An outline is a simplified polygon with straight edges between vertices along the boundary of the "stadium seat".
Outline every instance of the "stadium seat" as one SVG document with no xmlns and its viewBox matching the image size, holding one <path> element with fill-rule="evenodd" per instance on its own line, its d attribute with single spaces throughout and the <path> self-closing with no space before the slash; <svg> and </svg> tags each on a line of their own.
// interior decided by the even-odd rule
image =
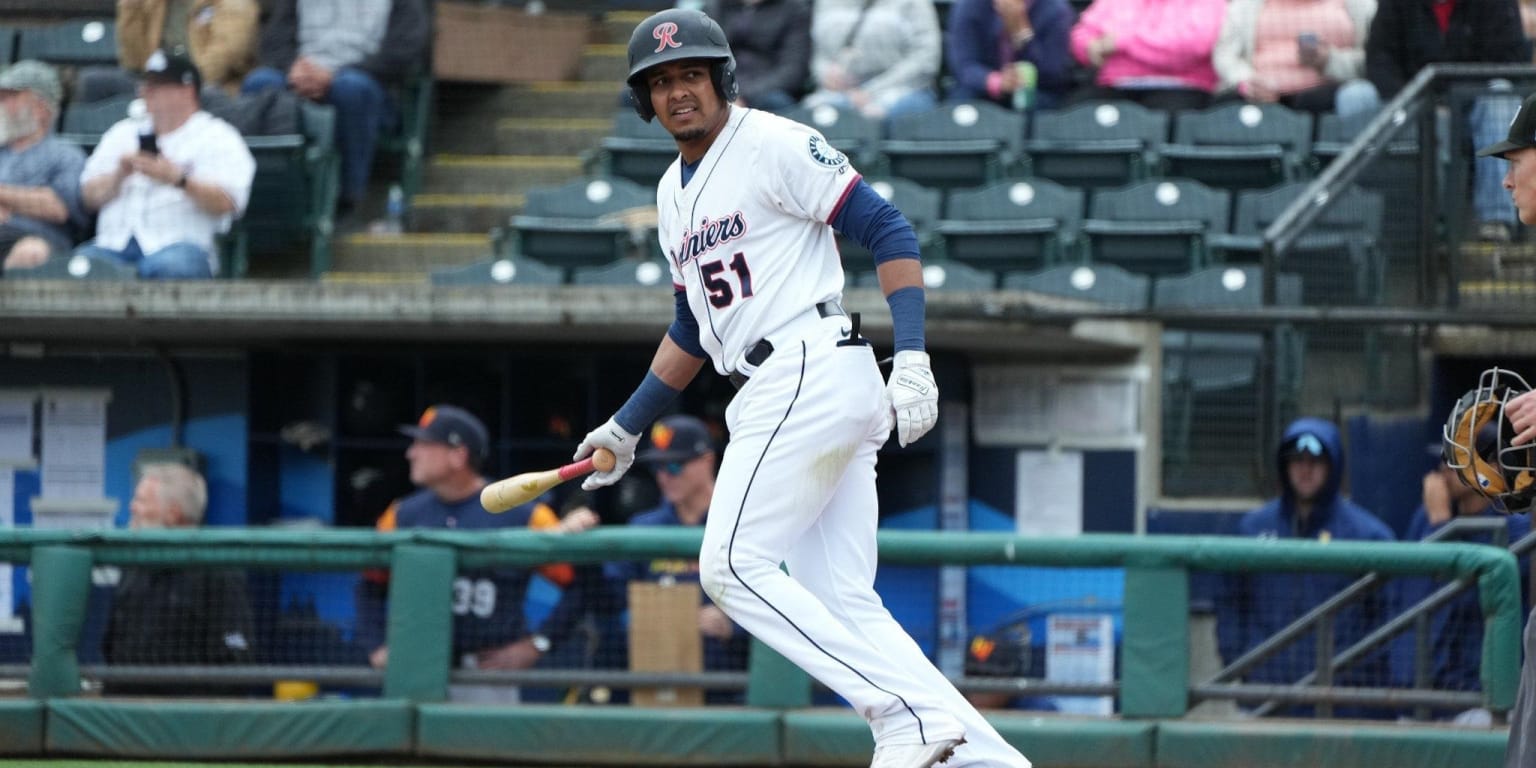
<svg viewBox="0 0 1536 768">
<path fill-rule="evenodd" d="M 537 188 L 529 191 L 523 211 L 510 220 L 514 231 L 509 239 L 515 254 L 563 268 L 606 266 L 630 255 L 633 249 L 654 249 L 655 197 L 649 190 L 622 178 L 592 179 L 581 178 L 556 187 Z"/>
<path fill-rule="evenodd" d="M 1111 264 L 1090 265 L 1078 264 L 1064 264 L 1035 272 L 1011 272 L 1003 276 L 1002 287 L 1006 289 L 1023 290 L 1096 303 L 1106 307 L 1140 311 L 1148 307 L 1148 287 L 1151 280 L 1144 275 L 1133 274 Z"/>
<path fill-rule="evenodd" d="M 249 239 L 249 249 L 255 253 L 281 250 L 308 238 L 312 274 L 317 277 L 330 269 L 333 217 L 339 186 L 339 159 L 334 146 L 334 109 L 328 105 L 305 102 L 302 106 L 303 134 L 244 137 L 257 165 L 249 203 L 242 222 Z"/>
<path fill-rule="evenodd" d="M 1092 188 L 1118 187 L 1150 177 L 1158 167 L 1157 150 L 1168 138 L 1169 115 L 1125 100 L 1084 104 L 1061 110 L 1036 113 L 1024 150 L 1029 175 L 1047 178 L 1068 186 Z"/>
<path fill-rule="evenodd" d="M 91 65 L 117 66 L 118 60 L 115 22 L 110 19 L 98 20 L 78 20 L 49 25 L 23 28 L 19 30 L 16 48 L 16 59 L 36 59 L 58 65 L 86 66 Z"/>
<path fill-rule="evenodd" d="M 1089 216 L 1083 226 L 1089 263 L 1115 263 L 1131 271 L 1152 276 L 1185 273 L 1204 266 L 1207 259 L 1206 240 L 1211 234 L 1227 232 L 1230 201 L 1229 194 L 1188 179 L 1146 180 L 1123 188 L 1097 191 L 1091 198 Z"/>
<path fill-rule="evenodd" d="M 6 270 L 5 279 L 40 279 L 63 280 L 114 281 L 137 279 L 137 269 L 112 259 L 84 254 L 75 254 L 50 259 L 36 268 Z"/>
<path fill-rule="evenodd" d="M 841 110 L 829 104 L 812 108 L 797 106 L 783 112 L 782 116 L 814 128 L 836 148 L 849 156 L 860 170 L 872 170 L 881 133 L 881 123 L 865 117 L 856 110 Z"/>
<path fill-rule="evenodd" d="M 658 119 L 648 123 L 640 119 L 633 109 L 625 108 L 615 113 L 612 133 L 601 140 L 600 149 L 606 175 L 622 178 L 652 188 L 678 155 L 676 142 L 661 125 Z"/>
<path fill-rule="evenodd" d="M 923 268 L 924 285 L 927 289 L 943 291 L 988 291 L 996 289 L 997 277 L 993 272 L 977 269 L 961 263 L 946 261 L 947 262 L 926 264 Z"/>
<path fill-rule="evenodd" d="M 1018 161 L 1024 130 L 1024 119 L 1020 114 L 987 102 L 968 102 L 943 106 L 923 112 L 891 119 L 887 138 L 880 143 L 880 152 L 889 174 L 912 180 L 929 187 L 944 189 L 975 187 L 1003 177 L 1013 171 Z"/>
<path fill-rule="evenodd" d="M 412 75 L 399 90 L 398 99 L 400 114 L 392 130 L 382 133 L 379 138 L 378 149 L 382 152 L 398 155 L 401 163 L 400 184 L 407 202 L 420 190 L 424 168 L 435 90 L 435 81 L 430 72 L 422 71 Z"/>
<path fill-rule="evenodd" d="M 572 282 L 576 284 L 589 285 L 620 285 L 650 287 L 669 284 L 671 279 L 667 265 L 659 260 L 639 260 L 626 258 L 605 266 L 573 269 Z"/>
<path fill-rule="evenodd" d="M 936 242 L 934 228 L 940 217 L 942 201 L 942 193 L 901 178 L 866 178 L 865 182 L 879 195 L 899 210 L 913 227 L 924 253 L 928 254 L 932 252 L 931 246 Z M 855 278 L 873 272 L 875 268 L 872 256 L 865 248 L 852 240 L 838 235 L 838 245 L 845 273 Z"/>
<path fill-rule="evenodd" d="M 945 217 L 934 227 L 943 243 L 945 258 L 983 269 L 1010 271 L 1030 271 L 1074 260 L 1077 240 L 1083 217 L 1083 195 L 1080 190 L 1065 188 L 1044 178 L 1000 181 L 979 189 L 954 191 L 949 195 Z"/>
<path fill-rule="evenodd" d="M 543 264 L 535 260 L 523 258 L 512 260 L 503 258 L 457 267 L 438 269 L 430 273 L 431 284 L 439 286 L 495 285 L 515 284 L 526 285 L 560 285 L 563 281 L 563 270 Z"/>
<path fill-rule="evenodd" d="M 1301 178 L 1311 150 L 1312 117 L 1277 104 L 1231 104 L 1200 111 L 1179 113 L 1175 120 L 1173 141 L 1162 146 L 1160 153 L 1165 172 L 1171 176 L 1196 179 L 1210 186 L 1228 189 L 1266 188 L 1276 184 Z"/>
<path fill-rule="evenodd" d="M 1237 308 L 1262 306 L 1262 269 L 1255 266 L 1228 266 L 1213 267 L 1186 274 L 1160 277 L 1154 281 L 1152 289 L 1152 305 L 1159 308 Z M 1282 273 L 1277 275 L 1276 304 L 1282 306 L 1296 306 L 1302 303 L 1302 277 L 1295 274 Z"/>
<path fill-rule="evenodd" d="M 1379 304 L 1381 297 L 1383 258 L 1378 244 L 1383 226 L 1383 199 L 1380 194 L 1352 186 L 1322 203 L 1322 211 L 1288 249 L 1277 254 L 1278 262 L 1287 271 L 1306 275 L 1305 303 L 1315 305 Z M 1229 263 L 1256 263 L 1261 256 L 1262 234 L 1308 187 L 1306 182 L 1293 182 L 1268 190 L 1249 190 L 1238 195 L 1232 233 L 1213 237 L 1209 245 Z"/>
<path fill-rule="evenodd" d="M 1420 159 L 1417 122 L 1407 119 L 1388 140 L 1385 150 L 1360 172 L 1354 182 L 1361 187 L 1383 195 L 1385 209 L 1395 211 L 1418 211 L 1425 196 L 1420 190 L 1425 182 L 1418 177 Z M 1356 133 L 1335 115 L 1327 114 L 1318 119 L 1317 138 L 1312 149 L 1315 165 L 1320 169 L 1335 160 L 1355 137 Z M 1380 240 L 1384 254 L 1411 254 L 1417 252 L 1420 233 L 1417 227 L 1398 226 L 1384 229 Z"/>
<path fill-rule="evenodd" d="M 18 34 L 16 29 L 8 26 L 0 26 L 0 67 L 8 65 L 15 60 L 16 44 Z"/>
<path fill-rule="evenodd" d="M 128 116 L 129 108 L 135 97 L 130 94 L 87 103 L 71 102 L 63 112 L 59 137 L 79 146 L 88 153 L 92 151 L 107 130 Z"/>
</svg>

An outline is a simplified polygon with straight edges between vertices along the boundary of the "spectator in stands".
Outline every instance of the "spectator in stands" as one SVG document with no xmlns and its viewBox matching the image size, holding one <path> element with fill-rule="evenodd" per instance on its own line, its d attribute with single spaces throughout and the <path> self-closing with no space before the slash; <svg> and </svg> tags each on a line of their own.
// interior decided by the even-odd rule
<svg viewBox="0 0 1536 768">
<path fill-rule="evenodd" d="M 739 88 L 738 105 L 772 111 L 781 111 L 799 102 L 806 92 L 809 81 L 811 15 L 806 0 L 711 0 L 704 11 L 725 30 L 736 62 L 736 76 Z"/>
<path fill-rule="evenodd" d="M 116 28 L 120 66 L 126 70 L 139 71 L 154 51 L 185 46 L 207 84 L 229 90 L 237 89 L 242 77 L 254 66 L 259 24 L 260 5 L 254 0 L 117 0 Z"/>
<path fill-rule="evenodd" d="M 1364 78 L 1364 45 L 1376 7 L 1376 0 L 1233 0 L 1229 5 L 1213 57 L 1221 91 L 1257 103 L 1278 102 L 1290 108 L 1316 113 L 1369 114 L 1380 105 L 1376 93 Z"/>
<path fill-rule="evenodd" d="M 829 104 L 844 109 L 856 109 L 870 119 L 882 119 L 929 110 L 937 105 L 934 87 L 941 61 L 942 38 L 937 12 L 931 0 L 815 0 L 812 27 L 812 70 L 818 87 L 803 103 L 809 107 Z"/>
<path fill-rule="evenodd" d="M 597 523 L 596 515 L 587 510 L 560 519 L 549 505 L 535 500 L 501 514 L 490 514 L 480 505 L 480 492 L 489 483 L 480 471 L 489 457 L 489 435 L 483 423 L 471 413 L 449 404 L 429 407 L 415 425 L 401 426 L 400 431 L 413 439 L 406 453 L 412 483 L 421 489 L 391 505 L 377 524 L 381 530 L 432 528 L 486 530 L 530 527 L 565 532 L 584 531 Z M 523 567 L 460 572 L 455 579 L 453 594 L 453 651 L 456 664 L 469 669 L 525 669 L 533 666 L 568 629 L 548 621 L 536 631 L 529 632 L 524 617 L 524 604 L 532 571 Z M 518 689 L 455 685 L 452 695 L 456 700 L 516 702 Z M 538 570 L 559 586 L 569 585 L 573 577 L 570 565 L 553 563 Z M 370 664 L 382 668 L 389 659 L 388 645 L 380 645 L 370 653 Z M 384 636 L 380 627 L 372 627 L 375 638 Z"/>
<path fill-rule="evenodd" d="M 1339 494 L 1345 463 L 1339 432 L 1333 422 L 1307 417 L 1293 422 L 1285 431 L 1276 457 L 1281 480 L 1281 495 L 1242 517 L 1236 534 L 1249 537 L 1326 541 L 1337 540 L 1391 541 L 1394 537 L 1390 529 L 1371 513 Z M 1357 577 L 1347 574 L 1313 572 L 1230 574 L 1223 581 L 1224 594 L 1217 599 L 1218 640 L 1223 662 L 1229 664 L 1353 582 Z M 1243 677 L 1249 683 L 1293 684 L 1317 667 L 1316 631 L 1305 633 L 1263 661 L 1249 667 Z M 1334 653 L 1349 647 L 1385 619 L 1385 599 L 1377 592 L 1340 610 L 1334 616 Z M 1381 686 L 1387 683 L 1386 653 L 1374 652 L 1335 673 L 1335 684 Z M 1335 708 L 1341 715 L 1347 708 Z"/>
<path fill-rule="evenodd" d="M 1020 63 L 1034 69 L 1032 109 L 1053 109 L 1064 102 L 1071 87 L 1073 61 L 1070 51 L 1069 35 L 1077 16 L 1066 0 L 957 0 L 950 10 L 946 54 L 956 82 L 949 95 L 950 100 L 990 100 L 1004 106 L 1016 106 L 1016 91 L 1031 89 L 1031 84 L 1020 79 Z"/>
<path fill-rule="evenodd" d="M 637 461 L 649 467 L 653 472 L 663 500 L 657 507 L 634 516 L 628 523 L 633 526 L 704 526 L 714 491 L 717 456 L 714 441 L 706 424 L 693 416 L 675 415 L 658 420 L 649 431 L 650 447 L 636 455 Z M 701 602 L 698 613 L 698 631 L 703 634 L 704 666 L 706 671 L 745 670 L 748 656 L 749 636 L 701 591 Z M 606 567 L 608 578 L 616 590 L 615 605 L 627 604 L 627 585 L 633 581 L 698 583 L 699 579 L 698 559 L 658 559 L 647 562 L 615 562 Z M 723 695 L 711 691 L 706 699 L 713 703 L 740 702 L 739 694 Z"/>
<path fill-rule="evenodd" d="M 215 238 L 246 210 L 256 165 L 242 137 L 231 125 L 199 109 L 200 74 L 183 50 L 158 51 L 149 58 L 140 91 L 149 121 L 128 117 L 109 128 L 88 160 L 81 177 L 85 208 L 99 211 L 96 239 L 80 247 L 78 252 L 135 265 L 141 278 L 208 278 L 219 272 Z"/>
<path fill-rule="evenodd" d="M 249 94 L 283 86 L 312 101 L 328 103 L 336 107 L 336 141 L 341 157 L 340 205 L 344 213 L 363 201 L 379 134 L 396 118 L 389 94 L 424 66 L 431 28 L 425 0 L 275 0 L 261 37 L 259 67 L 246 77 L 242 92 Z"/>
<path fill-rule="evenodd" d="M 1517 0 L 1381 0 L 1366 43 L 1366 73 L 1383 101 L 1393 98 L 1425 65 L 1440 62 L 1483 63 L 1531 63 L 1531 44 L 1524 35 Z M 1496 158 L 1476 159 L 1473 176 L 1473 207 L 1478 221 L 1477 236 L 1485 241 L 1506 242 L 1512 238 L 1515 219 L 1500 184 L 1504 169 Z M 1491 81 L 1488 92 L 1474 99 L 1464 116 L 1474 146 L 1484 146 L 1499 140 L 1514 117 L 1520 102 L 1507 81 Z M 1460 158 L 1462 148 L 1455 148 L 1455 157 Z"/>
<path fill-rule="evenodd" d="M 1394 684 L 1403 687 L 1430 687 L 1438 690 L 1481 691 L 1480 676 L 1483 616 L 1475 589 L 1468 591 L 1432 614 L 1429 639 L 1430 658 L 1426 660 L 1428 677 L 1421 686 L 1416 681 L 1416 635 L 1410 631 L 1394 639 L 1392 661 Z M 1531 531 L 1530 516 L 1503 514 L 1491 501 L 1457 479 L 1453 470 L 1442 461 L 1437 461 L 1437 467 L 1426 474 L 1422 481 L 1422 502 L 1411 518 L 1404 540 L 1422 541 L 1458 518 L 1503 518 L 1507 533 L 1507 544 L 1517 541 Z M 1441 585 L 1428 577 L 1403 577 L 1396 581 L 1397 613 L 1411 607 L 1428 596 Z M 1490 544 L 1494 538 L 1488 533 L 1474 533 L 1445 540 Z M 1484 726 L 1489 725 L 1487 710 L 1474 710 L 1457 717 L 1464 723 L 1468 717 L 1480 717 Z M 1430 446 L 1437 457 L 1442 451 L 1438 441 Z M 1528 562 L 1522 562 L 1521 573 L 1529 573 Z"/>
<path fill-rule="evenodd" d="M 170 568 L 124 568 L 115 591 L 103 643 L 105 661 L 114 665 L 213 665 L 254 663 L 253 621 L 242 571 L 174 567 Z M 207 486 L 201 474 L 183 464 L 159 463 L 144 465 L 130 505 L 130 529 L 143 530 L 199 527 L 207 505 Z M 145 694 L 207 694 L 231 689 L 227 686 L 202 686 L 181 682 L 107 685 L 108 693 Z"/>
<path fill-rule="evenodd" d="M 80 201 L 79 179 L 85 156 L 79 148 L 52 135 L 63 90 L 53 67 L 36 61 L 21 61 L 0 73 L 0 247 L 5 269 L 37 267 L 53 255 L 67 254 L 73 246 L 77 231 L 87 223 Z"/>
<path fill-rule="evenodd" d="M 1079 19 L 1070 37 L 1073 54 L 1080 63 L 1096 68 L 1095 85 L 1079 93 L 1077 99 L 1129 99 L 1155 109 L 1182 110 L 1205 108 L 1218 81 L 1211 59 L 1227 6 L 1227 0 L 1094 0 Z"/>
</svg>

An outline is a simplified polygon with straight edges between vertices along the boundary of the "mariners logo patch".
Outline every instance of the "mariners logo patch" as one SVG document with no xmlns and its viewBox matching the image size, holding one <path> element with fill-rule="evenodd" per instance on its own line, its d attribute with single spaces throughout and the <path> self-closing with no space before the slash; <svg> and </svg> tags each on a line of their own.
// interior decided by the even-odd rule
<svg viewBox="0 0 1536 768">
<path fill-rule="evenodd" d="M 809 151 L 813 159 L 819 163 L 831 167 L 836 167 L 846 162 L 846 156 L 832 146 L 823 137 L 812 135 L 809 140 Z"/>
</svg>

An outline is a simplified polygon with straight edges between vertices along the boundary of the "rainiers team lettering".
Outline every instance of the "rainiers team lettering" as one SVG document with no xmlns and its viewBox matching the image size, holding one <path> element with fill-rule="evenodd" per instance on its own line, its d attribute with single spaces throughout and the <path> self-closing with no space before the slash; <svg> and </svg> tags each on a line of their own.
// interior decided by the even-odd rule
<svg viewBox="0 0 1536 768">
<path fill-rule="evenodd" d="M 702 218 L 698 230 L 685 230 L 680 238 L 679 247 L 670 254 L 674 263 L 680 268 L 693 260 L 704 256 L 724 243 L 743 237 L 748 230 L 744 214 L 739 210 L 716 219 Z"/>
</svg>

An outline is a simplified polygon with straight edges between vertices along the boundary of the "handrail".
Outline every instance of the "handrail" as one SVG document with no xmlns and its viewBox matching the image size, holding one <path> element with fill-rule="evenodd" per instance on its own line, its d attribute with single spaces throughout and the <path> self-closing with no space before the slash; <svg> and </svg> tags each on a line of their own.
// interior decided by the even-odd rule
<svg viewBox="0 0 1536 768">
<path fill-rule="evenodd" d="M 1388 101 L 1346 147 L 1263 232 L 1261 250 L 1264 304 L 1271 305 L 1275 302 L 1275 279 L 1277 255 L 1289 249 L 1295 240 L 1321 213 L 1328 201 L 1349 184 L 1390 144 L 1383 138 L 1389 130 L 1397 130 L 1426 107 L 1425 98 L 1446 81 L 1510 77 L 1519 78 L 1536 78 L 1536 68 L 1529 65 L 1494 64 L 1431 64 L 1423 68 L 1392 99 Z M 1435 140 L 1431 132 L 1420 131 L 1420 147 L 1427 147 Z M 1432 163 L 1434 152 L 1426 149 L 1420 152 Z M 1431 228 L 1433 223 L 1420 219 L 1420 227 Z M 1421 237 L 1421 248 L 1427 247 L 1428 239 Z"/>
</svg>

